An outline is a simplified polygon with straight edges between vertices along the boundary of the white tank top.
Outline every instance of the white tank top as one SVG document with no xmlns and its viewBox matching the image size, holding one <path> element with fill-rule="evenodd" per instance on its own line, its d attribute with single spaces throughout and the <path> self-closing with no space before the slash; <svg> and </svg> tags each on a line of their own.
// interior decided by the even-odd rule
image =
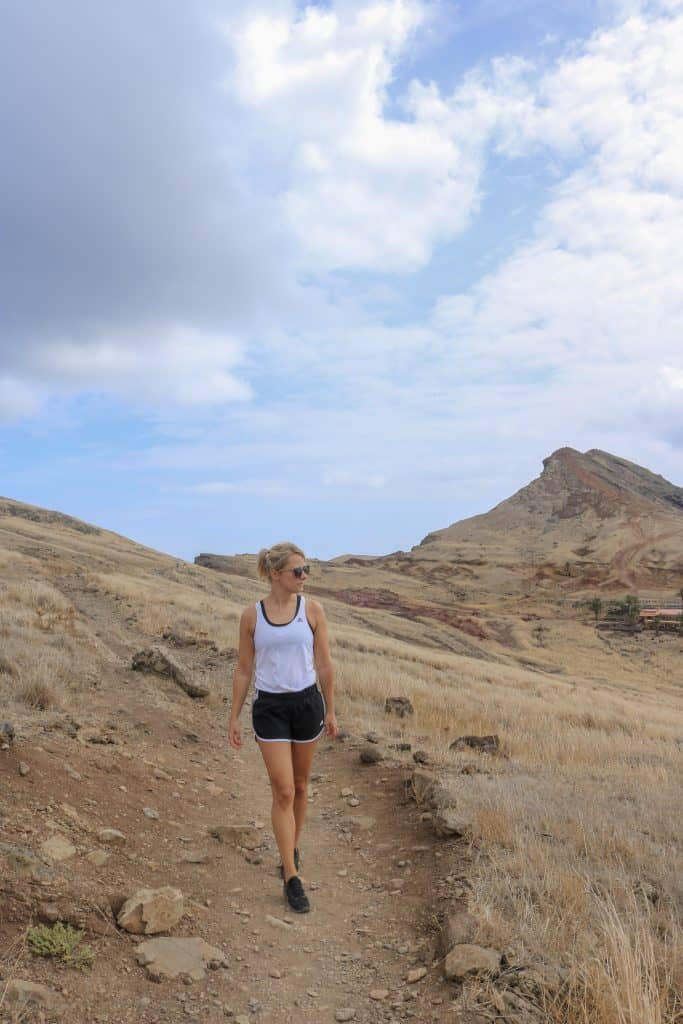
<svg viewBox="0 0 683 1024">
<path fill-rule="evenodd" d="M 290 693 L 302 690 L 314 684 L 316 680 L 313 652 L 313 632 L 306 617 L 305 598 L 298 594 L 296 609 L 293 619 L 288 623 L 280 625 L 268 622 L 263 601 L 256 603 L 256 625 L 254 635 L 255 659 L 255 689 L 274 693 Z"/>
</svg>

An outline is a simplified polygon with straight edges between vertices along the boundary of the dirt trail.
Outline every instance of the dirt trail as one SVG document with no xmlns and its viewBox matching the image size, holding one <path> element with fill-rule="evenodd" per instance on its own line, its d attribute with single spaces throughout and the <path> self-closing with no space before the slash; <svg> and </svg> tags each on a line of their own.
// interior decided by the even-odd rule
<svg viewBox="0 0 683 1024">
<path fill-rule="evenodd" d="M 621 549 L 614 555 L 611 565 L 612 575 L 608 582 L 615 581 L 631 589 L 637 589 L 639 581 L 636 572 L 636 561 L 638 557 L 644 550 L 655 547 L 659 543 L 679 534 L 678 530 L 665 532 L 644 537 L 644 533 L 640 520 L 634 520 L 632 524 L 634 531 L 644 538 L 634 544 Z"/>
<path fill-rule="evenodd" d="M 77 846 L 77 855 L 54 867 L 51 881 L 0 880 L 0 970 L 7 974 L 7 953 L 41 903 L 51 902 L 81 915 L 90 929 L 87 939 L 96 951 L 95 966 L 88 974 L 57 968 L 25 951 L 15 975 L 65 990 L 69 1024 L 170 1024 L 195 1020 L 208 1024 L 242 1017 L 251 1024 L 279 1024 L 293 1014 L 302 1022 L 334 1022 L 337 1010 L 351 1007 L 359 1024 L 411 1020 L 422 1022 L 463 1021 L 450 1007 L 456 990 L 443 980 L 436 945 L 436 908 L 455 911 L 465 887 L 463 851 L 454 843 L 437 839 L 404 790 L 411 765 L 397 761 L 368 766 L 359 763 L 359 741 L 322 741 L 315 762 L 308 823 L 302 844 L 303 876 L 314 908 L 309 915 L 293 915 L 284 904 L 275 846 L 270 831 L 270 794 L 258 750 L 249 739 L 237 756 L 225 742 L 226 707 L 190 700 L 167 680 L 131 672 L 123 659 L 86 699 L 74 700 L 73 715 L 81 725 L 77 739 L 63 734 L 57 715 L 51 729 L 35 736 L 25 724 L 12 751 L 0 752 L 0 840 L 37 851 L 50 834 L 62 834 Z M 179 979 L 153 984 L 134 958 L 138 938 L 117 931 L 94 907 L 111 894 L 128 895 L 140 887 L 178 886 L 185 896 L 186 915 L 172 935 L 199 936 L 225 951 L 228 965 L 189 985 Z M 212 825 L 255 823 L 263 840 L 258 864 L 208 835 Z M 87 861 L 87 854 L 100 846 L 96 833 L 103 827 L 118 827 L 128 839 L 101 868 Z M 425 979 L 408 984 L 408 970 L 427 967 Z M 30 766 L 28 776 L 18 774 L 19 760 Z M 145 816 L 145 806 L 158 812 L 157 820 Z M 0 1006 L 0 1022 L 11 1019 Z"/>
</svg>

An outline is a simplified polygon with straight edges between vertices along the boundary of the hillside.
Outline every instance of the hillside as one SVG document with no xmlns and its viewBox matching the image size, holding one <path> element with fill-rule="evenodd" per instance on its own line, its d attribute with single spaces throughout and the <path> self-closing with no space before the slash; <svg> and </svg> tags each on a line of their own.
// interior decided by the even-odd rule
<svg viewBox="0 0 683 1024">
<path fill-rule="evenodd" d="M 427 536 L 411 553 L 417 561 L 445 560 L 454 562 L 477 551 L 484 551 L 487 562 L 514 567 L 543 566 L 562 570 L 568 564 L 578 582 L 607 589 L 611 587 L 644 588 L 670 588 L 683 573 L 683 489 L 632 463 L 596 449 L 583 454 L 565 447 L 544 460 L 542 475 L 487 513 L 461 521 Z"/>
<path fill-rule="evenodd" d="M 610 600 L 630 592 L 655 601 L 677 600 L 683 580 L 683 489 L 634 464 L 595 449 L 583 455 L 565 447 L 546 458 L 541 476 L 487 513 L 470 518 L 430 534 L 410 551 L 372 558 L 349 555 L 326 562 L 315 561 L 308 590 L 331 604 L 332 614 L 382 635 L 500 664 L 538 667 L 552 672 L 581 671 L 610 672 L 603 641 L 577 626 L 577 608 L 597 596 L 607 605 Z M 201 554 L 194 561 L 208 568 L 248 577 L 254 575 L 254 556 Z M 624 665 L 624 673 L 641 677 L 643 665 Z"/>
<path fill-rule="evenodd" d="M 274 846 L 268 828 L 269 794 L 257 751 L 248 742 L 238 757 L 226 745 L 225 728 L 240 609 L 261 594 L 253 555 L 221 559 L 216 569 L 188 564 L 71 517 L 0 500 L 0 700 L 15 737 L 0 748 L 0 1024 L 67 1022 L 71 1024 L 177 1024 L 186 1021 L 278 1024 L 293 1012 L 302 1022 L 481 1024 L 494 1018 L 505 1024 L 674 1024 L 679 1018 L 677 958 L 683 937 L 681 838 L 671 808 L 680 802 L 682 638 L 677 634 L 614 635 L 596 630 L 592 615 L 575 602 L 580 582 L 572 577 L 538 575 L 538 566 L 513 565 L 496 592 L 485 552 L 465 561 L 439 562 L 414 552 L 315 565 L 309 589 L 321 596 L 330 620 L 344 741 L 322 744 L 316 763 L 303 865 L 315 910 L 304 923 L 286 918 L 280 893 Z M 167 934 L 205 940 L 212 948 L 215 968 L 193 982 L 187 975 L 153 983 L 135 957 L 142 939 L 117 927 L 114 912 L 139 887 L 177 887 L 184 897 L 183 917 Z M 32 954 L 26 941 L 30 925 L 57 920 L 79 925 L 96 958 L 90 971 L 74 971 Z M 490 965 L 453 981 L 443 954 L 455 944 L 484 948 Z M 133 671 L 134 655 L 153 644 L 167 652 L 195 697 L 166 674 Z M 20 1009 L 9 1001 L 20 981 L 46 986 L 35 997 L 49 1002 Z M 237 848 L 210 835 L 218 826 L 253 837 Z M 398 718 L 385 704 L 398 696 L 411 702 L 412 714 Z M 359 754 L 369 745 L 382 760 L 361 764 Z M 107 827 L 124 833 L 122 845 L 109 845 Z M 482 748 L 461 738 L 489 736 Z"/>
</svg>

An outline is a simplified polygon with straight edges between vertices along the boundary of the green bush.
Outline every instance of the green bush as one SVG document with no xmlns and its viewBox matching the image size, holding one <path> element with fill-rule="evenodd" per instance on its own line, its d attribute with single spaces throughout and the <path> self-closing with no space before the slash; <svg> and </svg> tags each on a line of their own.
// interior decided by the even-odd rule
<svg viewBox="0 0 683 1024">
<path fill-rule="evenodd" d="M 32 952 L 36 955 L 50 958 L 61 964 L 80 969 L 86 969 L 92 966 L 95 956 L 94 952 L 89 945 L 80 945 L 84 932 L 61 922 L 57 922 L 53 925 L 38 925 L 31 928 L 28 933 L 28 944 Z"/>
</svg>

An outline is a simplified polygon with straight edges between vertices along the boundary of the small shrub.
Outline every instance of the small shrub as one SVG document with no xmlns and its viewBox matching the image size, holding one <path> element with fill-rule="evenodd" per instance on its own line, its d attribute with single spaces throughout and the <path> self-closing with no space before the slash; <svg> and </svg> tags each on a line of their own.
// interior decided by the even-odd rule
<svg viewBox="0 0 683 1024">
<path fill-rule="evenodd" d="M 52 686 L 47 682 L 36 680 L 32 680 L 24 683 L 18 690 L 16 695 L 18 700 L 25 704 L 29 707 L 38 710 L 45 711 L 57 706 L 58 702 L 56 694 Z"/>
<path fill-rule="evenodd" d="M 28 933 L 28 944 L 32 952 L 36 955 L 49 958 L 61 964 L 83 970 L 91 967 L 95 957 L 95 953 L 89 945 L 80 945 L 84 932 L 61 922 L 57 922 L 53 925 L 38 925 L 31 928 Z"/>
</svg>

